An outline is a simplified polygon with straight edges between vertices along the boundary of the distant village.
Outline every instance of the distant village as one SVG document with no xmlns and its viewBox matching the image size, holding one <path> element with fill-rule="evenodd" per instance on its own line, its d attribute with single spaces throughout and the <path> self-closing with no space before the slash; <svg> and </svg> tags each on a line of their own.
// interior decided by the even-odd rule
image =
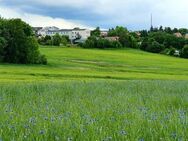
<svg viewBox="0 0 188 141">
<path fill-rule="evenodd" d="M 53 35 L 58 34 L 62 36 L 65 35 L 63 36 L 68 36 L 70 41 L 75 40 L 77 43 L 84 42 L 91 36 L 91 30 L 89 29 L 81 29 L 77 27 L 78 28 L 70 29 L 58 29 L 60 28 L 53 26 L 49 26 L 51 27 L 33 27 L 34 33 L 35 31 L 36 36 L 40 37 L 40 36 L 44 37 L 48 35 L 49 36 L 55 36 Z M 116 36 L 112 37 L 108 37 L 108 32 L 107 30 L 105 31 L 100 31 L 101 33 L 101 37 L 103 37 L 108 40 L 111 41 L 118 41 L 119 39 L 120 38 Z M 173 34 L 177 37 L 183 37 L 187 39 L 188 39 L 188 33 L 184 35 L 183 35 L 179 32 Z M 139 32 L 135 32 L 137 36 L 139 36 L 142 34 Z"/>
<path fill-rule="evenodd" d="M 77 41 L 75 42 L 83 42 L 87 40 L 89 36 L 90 38 L 91 34 L 91 31 L 88 29 L 82 29 L 78 28 L 70 29 L 60 29 L 57 27 L 54 26 L 50 27 L 43 27 L 45 28 L 39 27 L 35 27 L 33 28 L 35 32 L 35 33 L 38 37 L 42 36 L 44 37 L 48 35 L 49 36 L 55 36 L 53 35 L 58 34 L 62 36 L 65 35 L 63 36 L 68 36 L 70 41 L 75 40 Z"/>
<path fill-rule="evenodd" d="M 73 29 L 58 29 L 60 28 L 53 26 L 49 26 L 51 27 L 33 27 L 33 29 L 37 37 L 54 36 L 56 34 L 58 34 L 62 36 L 68 36 L 70 41 L 75 40 L 77 40 L 74 42 L 78 43 L 81 43 L 86 41 L 91 35 L 91 30 L 89 29 L 81 29 L 77 27 Z M 101 32 L 101 37 L 103 37 L 108 40 L 111 41 L 118 41 L 119 39 L 120 38 L 116 36 L 112 37 L 108 37 L 108 33 L 107 29 L 105 32 L 104 30 L 99 32 Z"/>
</svg>

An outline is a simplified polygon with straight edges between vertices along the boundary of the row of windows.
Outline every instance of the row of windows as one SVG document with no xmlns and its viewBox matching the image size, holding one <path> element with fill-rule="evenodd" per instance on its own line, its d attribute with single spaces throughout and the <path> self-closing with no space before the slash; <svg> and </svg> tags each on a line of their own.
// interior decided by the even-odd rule
<svg viewBox="0 0 188 141">
<path fill-rule="evenodd" d="M 47 32 L 47 34 L 56 34 L 57 33 L 62 34 L 66 34 L 67 36 L 68 32 Z"/>
<path fill-rule="evenodd" d="M 65 35 L 69 35 L 69 32 L 47 32 L 48 35 L 53 35 L 57 33 Z M 77 32 L 72 32 L 73 35 L 78 34 L 80 33 Z M 86 34 L 87 35 L 89 36 L 89 33 L 87 31 Z"/>
</svg>

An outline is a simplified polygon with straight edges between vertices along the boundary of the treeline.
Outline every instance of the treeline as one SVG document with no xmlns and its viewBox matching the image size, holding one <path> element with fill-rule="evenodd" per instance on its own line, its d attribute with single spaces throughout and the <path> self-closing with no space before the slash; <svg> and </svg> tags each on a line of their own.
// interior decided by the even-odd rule
<svg viewBox="0 0 188 141">
<path fill-rule="evenodd" d="M 92 31 L 91 33 L 91 37 L 87 39 L 85 43 L 81 43 L 80 46 L 86 48 L 99 48 L 103 49 L 108 48 L 121 48 L 125 47 L 138 48 L 137 40 L 127 29 L 123 27 L 117 26 L 115 29 L 113 28 L 108 31 L 108 38 L 101 36 L 101 32 L 99 27 Z M 112 38 L 109 37 L 114 37 L 114 39 Z"/>
<path fill-rule="evenodd" d="M 99 27 L 92 31 L 91 33 L 91 37 L 84 43 L 83 43 L 79 45 L 85 48 L 99 48 L 103 49 L 108 48 L 126 48 L 126 47 L 138 49 L 154 53 L 158 53 L 175 56 L 181 57 L 188 58 L 188 39 L 185 38 L 185 36 L 188 32 L 188 29 L 182 28 L 183 29 L 178 29 L 176 28 L 172 29 L 169 27 L 163 28 L 162 26 L 158 28 L 154 28 L 152 27 L 149 31 L 145 30 L 140 31 L 136 32 L 131 32 L 126 29 L 126 28 L 120 26 L 116 26 L 118 27 L 110 29 L 109 30 L 105 36 L 101 35 L 101 32 Z M 112 39 L 116 38 L 119 40 L 114 40 Z M 110 37 L 114 37 L 115 38 L 110 38 Z"/>
<path fill-rule="evenodd" d="M 45 37 L 42 36 L 38 38 L 38 43 L 42 45 L 51 45 L 56 46 L 65 45 L 65 46 L 69 43 L 70 43 L 69 37 L 67 36 L 61 36 L 58 34 L 56 34 L 53 36 L 46 35 Z"/>
<path fill-rule="evenodd" d="M 45 56 L 40 54 L 39 49 L 39 47 L 36 39 L 35 38 L 31 27 L 20 19 L 6 19 L 0 18 L 0 62 L 12 63 L 25 64 L 47 64 L 47 60 Z"/>
<path fill-rule="evenodd" d="M 185 38 L 185 36 L 188 32 L 188 29 L 182 28 L 183 29 L 178 29 L 176 28 L 172 29 L 169 27 L 164 28 L 164 30 L 162 26 L 159 28 L 152 28 L 148 31 L 145 30 L 141 31 L 140 32 L 140 49 L 146 51 L 155 53 L 159 53 L 168 55 L 182 57 L 184 58 L 188 58 L 188 52 L 187 54 L 188 48 L 188 39 Z"/>
</svg>

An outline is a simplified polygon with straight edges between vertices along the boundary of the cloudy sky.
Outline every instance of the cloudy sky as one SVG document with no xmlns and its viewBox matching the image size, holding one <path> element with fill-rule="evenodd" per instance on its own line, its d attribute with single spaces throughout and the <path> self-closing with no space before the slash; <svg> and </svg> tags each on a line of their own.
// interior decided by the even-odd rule
<svg viewBox="0 0 188 141">
<path fill-rule="evenodd" d="M 20 18 L 33 26 L 51 26 L 53 25 L 62 28 L 66 28 L 81 27 L 92 28 L 98 26 L 104 29 L 110 28 L 119 25 L 126 27 L 131 30 L 148 29 L 150 26 L 150 18 L 151 12 L 153 15 L 153 25 L 156 26 L 161 26 L 159 25 L 174 27 L 183 27 L 188 28 L 188 1 L 186 0 L 0 0 L 0 16 L 7 18 Z"/>
</svg>

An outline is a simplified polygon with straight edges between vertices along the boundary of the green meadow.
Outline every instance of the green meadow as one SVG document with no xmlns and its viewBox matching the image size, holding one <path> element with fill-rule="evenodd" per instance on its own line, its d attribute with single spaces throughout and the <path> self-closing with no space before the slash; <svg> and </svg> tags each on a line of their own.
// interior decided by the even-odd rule
<svg viewBox="0 0 188 141">
<path fill-rule="evenodd" d="M 40 51 L 48 57 L 48 65 L 28 65 L 0 64 L 0 141 L 188 141 L 188 60 L 179 58 L 149 53 L 132 49 L 111 49 L 107 50 L 58 47 L 49 47 L 41 46 Z"/>
<path fill-rule="evenodd" d="M 155 54 L 148 53 L 141 51 L 131 49 L 113 50 L 84 49 L 76 48 L 68 48 L 46 47 L 42 47 L 41 52 L 47 56 L 48 60 L 48 65 L 24 65 L 2 64 L 0 66 L 0 81 L 36 81 L 34 80 L 43 81 L 49 81 L 76 80 L 94 80 L 98 79 L 119 80 L 139 80 L 143 79 L 168 80 L 188 80 L 188 60 L 178 58 Z"/>
</svg>

